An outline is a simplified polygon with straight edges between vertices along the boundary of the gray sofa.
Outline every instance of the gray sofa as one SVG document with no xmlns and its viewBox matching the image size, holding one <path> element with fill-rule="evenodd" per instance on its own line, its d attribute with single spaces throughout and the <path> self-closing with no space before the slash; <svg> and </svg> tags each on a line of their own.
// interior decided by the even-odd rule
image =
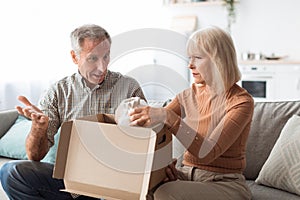
<svg viewBox="0 0 300 200">
<path fill-rule="evenodd" d="M 300 100 L 298 101 L 272 102 L 255 102 L 254 114 L 246 151 L 247 165 L 244 174 L 246 178 L 252 192 L 253 198 L 251 199 L 258 200 L 300 200 L 300 196 L 281 190 L 266 186 L 255 183 L 256 178 L 257 178 L 262 167 L 266 161 L 286 122 L 294 115 L 300 115 Z"/>
<path fill-rule="evenodd" d="M 298 101 L 272 102 L 255 102 L 254 114 L 248 142 L 246 154 L 247 156 L 247 166 L 244 173 L 253 195 L 253 200 L 300 200 L 300 196 L 287 191 L 259 184 L 255 182 L 259 174 L 282 130 L 287 121 L 294 115 L 300 115 L 300 100 Z M 13 110 L 11 111 L 4 111 L 0 112 L 0 138 L 7 131 L 17 118 L 18 114 Z M 179 157 L 181 149 L 175 145 L 174 148 L 175 154 Z M 2 157 L 0 160 L 0 166 L 9 159 Z M 6 199 L 1 187 L 0 192 L 0 199 Z"/>
<path fill-rule="evenodd" d="M 5 111 L 0 111 L 0 138 L 7 132 L 17 119 L 18 118 L 18 114 L 16 110 L 9 110 Z M 3 190 L 0 181 L 0 187 L 1 185 L 0 192 L 0 198 L 1 200 L 5 200 L 8 199 L 5 194 Z M 0 155 L 0 167 L 6 162 L 12 159 L 9 158 L 1 157 Z"/>
</svg>

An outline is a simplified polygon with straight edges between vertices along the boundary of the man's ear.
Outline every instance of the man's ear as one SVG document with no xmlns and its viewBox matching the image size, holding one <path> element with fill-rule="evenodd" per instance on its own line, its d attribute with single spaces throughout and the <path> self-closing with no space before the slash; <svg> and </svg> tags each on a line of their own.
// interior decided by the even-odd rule
<svg viewBox="0 0 300 200">
<path fill-rule="evenodd" d="M 76 55 L 74 50 L 71 50 L 71 53 L 70 51 L 72 59 L 75 64 L 78 64 L 78 59 Z"/>
</svg>

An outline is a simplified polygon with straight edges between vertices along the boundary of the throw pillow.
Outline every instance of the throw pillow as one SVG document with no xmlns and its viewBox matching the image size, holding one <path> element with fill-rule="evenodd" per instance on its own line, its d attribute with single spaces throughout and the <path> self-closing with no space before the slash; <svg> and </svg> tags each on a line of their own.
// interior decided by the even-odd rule
<svg viewBox="0 0 300 200">
<path fill-rule="evenodd" d="M 31 126 L 31 121 L 22 116 L 19 115 L 16 121 L 6 133 L 0 140 L 0 155 L 5 157 L 17 159 L 27 159 L 25 149 L 25 140 Z"/>
<path fill-rule="evenodd" d="M 54 140 L 54 144 L 49 150 L 45 157 L 40 161 L 42 162 L 46 162 L 54 164 L 56 159 L 56 154 L 58 146 L 60 134 L 60 128 L 57 133 L 56 135 L 55 133 Z"/>
<path fill-rule="evenodd" d="M 19 115 L 15 123 L 14 124 L 6 133 L 0 140 L 0 156 L 16 159 L 20 159 L 27 160 L 26 152 L 25 147 L 25 141 L 28 133 L 29 133 L 31 126 L 31 121 L 24 117 L 20 115 Z M 45 162 L 55 163 L 56 152 L 58 143 L 59 136 L 59 132 L 55 136 L 55 145 L 51 147 L 49 151 L 45 157 L 42 161 Z"/>
<path fill-rule="evenodd" d="M 255 182 L 257 183 L 276 188 L 300 195 L 300 116 L 293 115 L 287 122 L 283 128 L 280 135 L 273 148 L 268 158 L 262 168 Z"/>
</svg>

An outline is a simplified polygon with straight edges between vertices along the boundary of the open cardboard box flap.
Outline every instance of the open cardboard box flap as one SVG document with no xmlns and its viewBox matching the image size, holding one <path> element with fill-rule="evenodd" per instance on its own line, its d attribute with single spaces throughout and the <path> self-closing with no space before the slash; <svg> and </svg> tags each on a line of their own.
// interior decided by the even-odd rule
<svg viewBox="0 0 300 200">
<path fill-rule="evenodd" d="M 104 114 L 99 114 L 66 122 L 62 125 L 53 176 L 54 178 L 63 179 L 66 187 L 65 191 L 99 198 L 132 200 L 137 199 L 145 199 L 147 192 L 158 184 L 166 177 L 165 172 L 165 167 L 171 162 L 172 156 L 172 136 L 162 124 L 152 128 L 132 127 L 119 126 L 115 124 L 114 115 Z"/>
</svg>

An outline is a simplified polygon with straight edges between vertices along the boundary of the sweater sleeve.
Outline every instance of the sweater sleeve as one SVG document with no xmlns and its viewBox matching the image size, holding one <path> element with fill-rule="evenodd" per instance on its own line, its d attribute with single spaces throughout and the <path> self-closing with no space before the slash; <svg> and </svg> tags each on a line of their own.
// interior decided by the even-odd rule
<svg viewBox="0 0 300 200">
<path fill-rule="evenodd" d="M 177 136 L 181 141 L 190 140 L 185 142 L 187 146 L 186 147 L 191 154 L 197 158 L 198 163 L 206 164 L 210 163 L 222 155 L 230 148 L 237 139 L 244 133 L 245 127 L 251 123 L 252 118 L 253 102 L 249 101 L 243 102 L 236 105 L 227 110 L 224 116 L 217 125 L 214 129 L 208 131 L 207 135 L 204 137 L 196 131 L 192 129 L 182 121 L 181 125 L 182 129 L 178 131 L 181 134 Z"/>
<path fill-rule="evenodd" d="M 233 155 L 236 157 L 242 149 L 239 142 L 243 147 L 247 139 L 252 118 L 254 105 L 253 100 L 250 96 L 242 92 L 242 94 L 234 94 L 232 98 L 220 98 L 220 100 L 214 101 L 210 101 L 206 98 L 194 100 L 196 99 L 187 98 L 187 95 L 180 99 L 177 98 L 166 108 L 170 109 L 177 114 L 177 119 L 173 121 L 169 129 L 186 148 L 188 151 L 188 155 L 189 163 L 208 164 L 222 156 Z M 186 112 L 186 116 L 181 116 L 182 112 Z M 194 98 L 195 95 L 188 95 Z"/>
</svg>

